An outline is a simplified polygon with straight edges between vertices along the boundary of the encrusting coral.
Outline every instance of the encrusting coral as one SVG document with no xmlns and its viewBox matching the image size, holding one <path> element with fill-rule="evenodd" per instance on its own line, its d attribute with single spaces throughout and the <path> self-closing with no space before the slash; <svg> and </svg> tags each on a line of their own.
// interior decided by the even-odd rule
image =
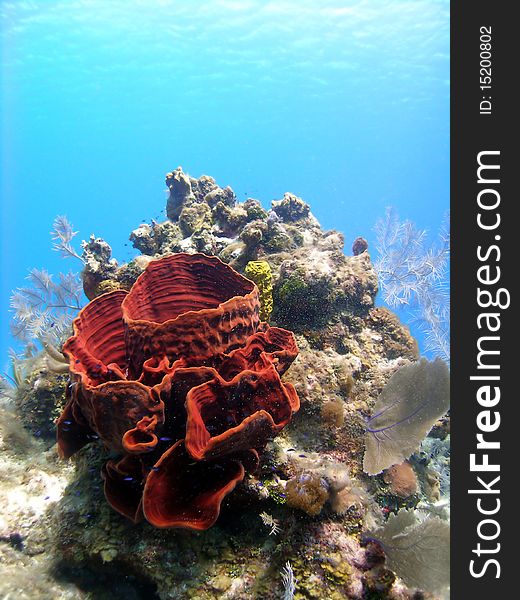
<svg viewBox="0 0 520 600">
<path fill-rule="evenodd" d="M 288 481 L 285 487 L 285 491 L 288 505 L 301 510 L 312 516 L 318 515 L 322 509 L 329 496 L 328 484 L 325 479 L 321 477 L 316 473 L 303 472 Z"/>
<path fill-rule="evenodd" d="M 272 272 L 268 262 L 266 261 L 249 261 L 245 268 L 245 275 L 257 284 L 260 295 L 260 318 L 264 321 L 268 321 L 273 309 L 272 286 Z"/>
<path fill-rule="evenodd" d="M 344 404 L 342 400 L 338 398 L 334 400 L 328 400 L 324 402 L 321 408 L 321 415 L 324 421 L 329 425 L 333 427 L 341 427 L 344 423 L 345 419 Z"/>
<path fill-rule="evenodd" d="M 64 346 L 74 384 L 70 400 L 58 421 L 58 444 L 61 456 L 67 458 L 98 437 L 120 458 L 108 460 L 103 472 L 106 499 L 119 512 L 136 522 L 143 516 L 157 527 L 209 528 L 218 517 L 222 500 L 258 461 L 258 454 L 269 440 L 285 427 L 300 405 L 293 385 L 281 383 L 280 377 L 297 355 L 298 350 L 292 333 L 259 322 L 259 293 L 256 285 L 216 258 L 198 254 L 177 254 L 150 263 L 128 293 L 120 290 L 101 295 L 86 306 L 74 322 L 74 334 Z"/>
<path fill-rule="evenodd" d="M 418 484 L 417 477 L 414 470 L 408 461 L 407 461 L 394 465 L 387 470 L 386 470 L 383 476 L 384 481 L 390 486 L 390 492 L 393 494 L 402 498 L 406 498 L 418 492 Z"/>
</svg>

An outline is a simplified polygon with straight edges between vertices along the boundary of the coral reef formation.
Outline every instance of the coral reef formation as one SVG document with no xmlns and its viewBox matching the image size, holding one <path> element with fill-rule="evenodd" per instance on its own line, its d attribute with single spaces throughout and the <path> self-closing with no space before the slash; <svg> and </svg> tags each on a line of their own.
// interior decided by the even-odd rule
<svg viewBox="0 0 520 600">
<path fill-rule="evenodd" d="M 155 526 L 206 529 L 216 522 L 223 498 L 244 478 L 245 470 L 255 469 L 259 451 L 287 425 L 300 404 L 294 386 L 279 379 L 299 352 L 293 336 L 288 331 L 259 322 L 259 293 L 256 285 L 213 256 L 181 253 L 151 262 L 128 292 L 120 290 L 104 294 L 88 304 L 74 321 L 74 334 L 64 345 L 74 385 L 70 399 L 57 423 L 60 456 L 68 458 L 98 437 L 119 457 L 106 462 L 103 472 L 106 499 L 119 512 L 136 522 L 143 516 Z"/>
<path fill-rule="evenodd" d="M 272 600 L 288 596 L 297 599 L 408 600 L 444 598 L 446 561 L 441 562 L 442 581 L 432 582 L 427 563 L 415 579 L 407 566 L 407 544 L 395 544 L 401 537 L 425 548 L 425 558 L 438 564 L 447 531 L 449 479 L 449 415 L 435 422 L 447 406 L 445 396 L 420 424 L 411 420 L 396 438 L 415 430 L 413 446 L 370 475 L 362 469 L 369 430 L 380 429 L 378 403 L 393 397 L 385 388 L 394 375 L 415 364 L 422 370 L 416 342 L 392 311 L 374 304 L 379 284 L 366 241 L 359 237 L 352 245 L 352 255 L 345 254 L 343 234 L 322 229 L 307 203 L 289 192 L 266 209 L 253 197 L 239 203 L 234 192 L 206 175 L 196 179 L 179 168 L 166 175 L 168 194 L 165 222 L 139 223 L 129 237 L 137 255 L 128 263 L 117 262 L 108 243 L 94 236 L 83 245 L 81 282 L 91 302 L 78 317 L 73 337 L 64 347 L 72 374 L 69 388 L 60 375 L 28 363 L 21 388 L 9 391 L 27 429 L 9 433 L 11 450 L 16 437 L 45 452 L 49 442 L 37 436 L 28 416 L 37 399 L 32 390 L 49 389 L 46 432 L 52 434 L 52 417 L 61 407 L 66 390 L 68 405 L 58 424 L 61 453 L 74 455 L 71 461 L 50 460 L 50 449 L 39 463 L 39 478 L 58 482 L 42 511 L 25 520 L 21 508 L 0 533 L 0 549 L 15 580 L 8 590 L 23 598 L 22 589 L 30 596 L 17 561 L 33 565 L 27 553 L 39 541 L 39 570 L 60 575 L 47 578 L 49 600 L 98 592 L 101 580 L 113 598 L 150 598 L 160 600 Z M 213 306 L 192 307 L 198 295 L 179 297 L 179 305 L 167 305 L 172 285 L 170 261 L 185 262 L 184 282 L 198 290 L 187 265 L 198 264 Z M 199 321 L 193 315 L 230 302 L 234 306 L 242 298 L 230 328 L 226 319 Z M 25 483 L 19 467 L 16 483 L 31 503 L 38 492 L 32 469 Z M 208 266 L 213 264 L 227 283 L 214 289 Z M 71 228 L 62 228 L 62 245 L 69 245 Z M 161 318 L 164 305 L 181 316 Z M 210 524 L 220 515 L 212 527 L 194 532 L 185 528 Z M 447 371 L 438 364 L 434 371 L 444 380 Z M 296 407 L 298 395 L 300 411 L 285 428 Z M 425 388 L 417 386 L 418 400 L 424 399 Z M 406 412 L 413 398 L 398 404 Z M 440 544 L 432 545 L 432 536 L 440 532 Z M 184 528 L 162 528 L 183 521 Z M 393 467 L 408 458 L 407 467 Z"/>
</svg>

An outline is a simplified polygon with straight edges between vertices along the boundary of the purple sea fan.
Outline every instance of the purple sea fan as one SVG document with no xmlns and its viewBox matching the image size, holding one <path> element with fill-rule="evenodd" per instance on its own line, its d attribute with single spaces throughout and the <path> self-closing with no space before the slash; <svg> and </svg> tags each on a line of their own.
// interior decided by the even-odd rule
<svg viewBox="0 0 520 600">
<path fill-rule="evenodd" d="M 375 475 L 395 464 L 400 463 L 407 459 L 415 452 L 436 421 L 448 411 L 450 399 L 449 392 L 449 370 L 446 363 L 438 358 L 431 362 L 423 358 L 418 362 L 404 366 L 393 375 L 381 393 L 374 407 L 374 415 L 367 421 L 365 437 L 365 450 L 363 469 L 368 475 Z"/>
</svg>

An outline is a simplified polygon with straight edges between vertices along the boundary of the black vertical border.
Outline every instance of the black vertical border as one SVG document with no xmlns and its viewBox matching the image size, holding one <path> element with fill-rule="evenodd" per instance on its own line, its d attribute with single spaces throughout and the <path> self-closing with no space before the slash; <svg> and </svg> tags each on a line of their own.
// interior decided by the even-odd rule
<svg viewBox="0 0 520 600">
<path fill-rule="evenodd" d="M 520 323 L 516 311 L 516 298 L 511 288 L 517 280 L 520 236 L 519 217 L 514 215 L 514 206 L 520 204 L 519 192 L 512 187 L 520 171 L 520 150 L 512 148 L 514 136 L 519 135 L 520 123 L 513 107 L 514 102 L 520 106 L 520 98 L 515 99 L 514 87 L 520 58 L 520 34 L 512 13 L 516 3 L 500 0 L 460 0 L 451 2 L 451 129 L 452 307 L 452 414 L 452 549 L 451 596 L 452 600 L 507 599 L 518 597 L 520 570 L 517 566 L 520 529 L 517 508 L 520 498 L 520 472 L 520 419 L 517 412 L 520 401 L 519 386 L 520 362 L 519 357 Z M 476 488 L 477 473 L 470 472 L 470 454 L 476 451 L 477 415 L 481 409 L 476 400 L 477 384 L 468 378 L 476 373 L 478 328 L 477 270 L 483 263 L 477 260 L 477 245 L 486 247 L 494 243 L 495 234 L 500 234 L 500 262 L 489 262 L 501 268 L 501 278 L 498 286 L 511 291 L 511 307 L 501 311 L 500 348 L 501 400 L 499 406 L 501 425 L 493 439 L 501 441 L 501 449 L 490 452 L 490 460 L 500 462 L 500 493 L 501 509 L 495 517 L 501 528 L 500 536 L 493 542 L 478 539 L 477 528 L 480 520 L 487 518 L 477 510 L 477 495 L 468 494 L 468 490 Z M 482 186 L 477 184 L 477 154 L 487 150 L 500 150 L 500 206 L 501 224 L 499 230 L 491 232 L 481 231 L 477 224 L 477 195 Z M 483 25 L 492 27 L 492 90 L 480 90 L 480 29 Z M 496 578 L 496 569 L 491 566 L 481 578 L 470 575 L 469 562 L 477 558 L 480 570 L 486 557 L 498 559 L 501 569 L 500 577 Z M 483 95 L 492 97 L 492 115 L 479 115 L 479 105 Z M 477 557 L 473 551 L 480 541 L 482 548 L 491 548 L 500 542 L 500 552 Z"/>
</svg>

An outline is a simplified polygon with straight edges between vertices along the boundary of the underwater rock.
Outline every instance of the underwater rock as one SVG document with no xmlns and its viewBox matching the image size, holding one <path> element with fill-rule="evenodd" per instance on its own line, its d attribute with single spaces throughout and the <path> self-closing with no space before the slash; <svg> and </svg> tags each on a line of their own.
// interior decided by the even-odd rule
<svg viewBox="0 0 520 600">
<path fill-rule="evenodd" d="M 308 322 L 314 328 L 324 327 L 329 321 L 340 318 L 343 313 L 364 314 L 374 305 L 374 300 L 377 289 L 377 278 L 371 266 L 369 256 L 364 254 L 356 257 L 347 257 L 338 249 L 343 240 L 336 240 L 330 236 L 326 236 L 321 246 L 302 247 L 296 256 L 282 262 L 279 275 L 274 286 L 274 311 L 273 320 L 299 330 L 304 330 Z"/>
<path fill-rule="evenodd" d="M 107 501 L 120 513 L 134 521 L 143 517 L 158 527 L 183 527 L 193 529 L 207 529 L 217 520 L 222 500 L 244 477 L 246 471 L 256 468 L 259 450 L 287 425 L 300 405 L 293 386 L 279 379 L 299 352 L 291 332 L 259 323 L 258 287 L 219 260 L 203 255 L 176 254 L 150 263 L 128 293 L 122 290 L 106 294 L 87 305 L 74 322 L 74 335 L 64 345 L 74 383 L 71 398 L 58 421 L 58 444 L 61 456 L 67 459 L 94 439 L 100 438 L 118 457 L 107 462 L 103 471 Z"/>
<path fill-rule="evenodd" d="M 201 177 L 197 179 L 190 177 L 190 183 L 192 191 L 199 202 L 204 200 L 205 197 L 212 191 L 219 187 L 216 182 L 214 178 L 206 175 L 202 175 Z"/>
<path fill-rule="evenodd" d="M 376 307 L 369 311 L 367 322 L 370 327 L 375 333 L 372 337 L 374 344 L 378 347 L 378 351 L 389 359 L 395 359 L 401 357 L 405 357 L 413 360 L 417 360 L 419 356 L 419 351 L 417 341 L 412 336 L 408 327 L 402 325 L 397 316 L 385 307 Z"/>
<path fill-rule="evenodd" d="M 257 219 L 247 224 L 240 234 L 240 238 L 244 243 L 250 256 L 252 257 L 256 256 L 257 250 L 262 241 L 267 234 L 268 226 L 264 221 Z"/>
<path fill-rule="evenodd" d="M 300 198 L 290 193 L 285 193 L 283 199 L 278 201 L 272 201 L 272 209 L 281 220 L 285 222 L 292 222 L 301 220 L 309 217 L 310 213 L 310 206 Z"/>
<path fill-rule="evenodd" d="M 111 279 L 108 279 L 101 282 L 97 287 L 96 291 L 96 295 L 100 295 L 121 289 L 125 289 L 124 285 L 115 280 Z"/>
<path fill-rule="evenodd" d="M 214 220 L 218 225 L 222 235 L 230 237 L 236 235 L 244 226 L 249 219 L 248 212 L 241 206 L 231 208 L 220 200 L 215 206 L 212 212 Z"/>
<path fill-rule="evenodd" d="M 166 207 L 166 213 L 168 218 L 173 221 L 178 218 L 182 210 L 183 206 L 195 200 L 195 197 L 192 191 L 190 179 L 182 170 L 182 167 L 179 167 L 166 175 L 166 184 L 169 190 L 169 195 Z"/>
<path fill-rule="evenodd" d="M 181 248 L 181 242 L 184 236 L 179 225 L 166 221 L 162 223 L 157 223 L 153 220 L 151 225 L 146 224 L 142 224 L 131 233 L 129 238 L 135 248 L 139 250 L 142 254 L 152 256 L 159 256 L 179 251 Z"/>
<path fill-rule="evenodd" d="M 211 208 L 216 207 L 221 204 L 227 207 L 234 207 L 236 203 L 236 197 L 232 189 L 228 185 L 226 188 L 222 189 L 217 186 L 205 195 L 204 195 L 203 199 Z"/>
<path fill-rule="evenodd" d="M 0 511 L 0 597 L 27 600 L 34 598 L 76 598 L 86 600 L 86 595 L 75 585 L 58 579 L 52 571 L 52 559 L 54 544 L 50 513 L 61 497 L 74 472 L 73 467 L 58 464 L 54 447 L 49 450 L 47 443 L 31 435 L 22 424 L 20 409 L 0 390 Z M 29 379 L 34 380 L 33 375 L 29 372 Z"/>
<path fill-rule="evenodd" d="M 66 392 L 68 384 L 68 376 L 63 373 L 55 373 L 48 368 L 46 354 L 41 353 L 24 362 L 25 375 L 14 391 L 13 403 L 22 423 L 32 434 L 36 438 L 40 438 L 47 447 L 54 443 L 56 434 L 56 420 L 66 404 Z"/>
<path fill-rule="evenodd" d="M 130 289 L 137 279 L 143 272 L 152 259 L 152 257 L 145 255 L 139 255 L 129 262 L 122 265 L 118 268 L 115 274 L 116 280 L 119 285 L 119 289 L 114 287 L 112 291 L 116 289 L 130 290 Z M 102 289 L 102 283 L 97 288 Z"/>
<path fill-rule="evenodd" d="M 130 233 L 129 239 L 132 243 L 133 247 L 140 251 L 143 254 L 153 256 L 157 251 L 157 245 L 155 241 L 152 227 L 145 223 L 144 223 Z"/>
<path fill-rule="evenodd" d="M 268 215 L 267 211 L 262 207 L 260 201 L 252 198 L 248 198 L 243 204 L 243 208 L 246 212 L 249 221 L 256 220 L 263 220 L 267 219 Z"/>
<path fill-rule="evenodd" d="M 194 233 L 210 227 L 211 225 L 211 211 L 208 205 L 204 203 L 192 203 L 194 204 L 184 206 L 179 216 L 179 223 L 181 230 L 185 237 L 188 237 Z"/>
<path fill-rule="evenodd" d="M 85 265 L 81 275 L 83 282 L 83 288 L 87 298 L 92 299 L 99 294 L 98 287 L 102 281 L 109 279 L 113 279 L 117 268 L 117 261 L 112 256 L 112 250 L 108 243 L 92 234 L 89 240 L 82 243 L 83 249 L 82 257 Z"/>
</svg>

